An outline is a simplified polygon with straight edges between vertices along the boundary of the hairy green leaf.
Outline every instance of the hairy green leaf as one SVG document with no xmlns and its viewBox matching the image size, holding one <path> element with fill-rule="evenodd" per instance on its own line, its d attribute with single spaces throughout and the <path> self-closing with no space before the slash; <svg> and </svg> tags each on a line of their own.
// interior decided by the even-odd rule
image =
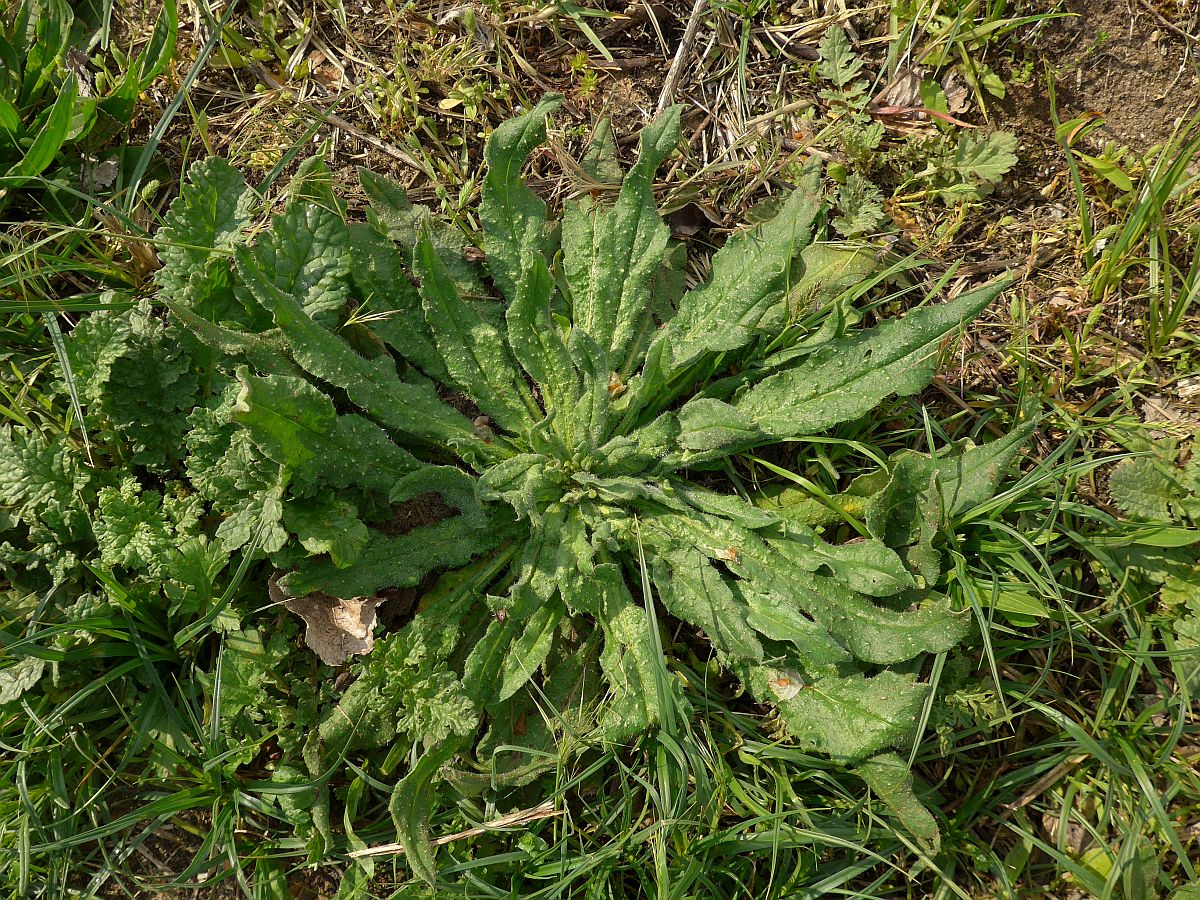
<svg viewBox="0 0 1200 900">
<path fill-rule="evenodd" d="M 917 309 L 902 320 L 890 320 L 870 330 L 828 344 L 793 367 L 761 381 L 735 400 L 732 406 L 770 436 L 780 438 L 816 433 L 845 421 L 859 417 L 890 395 L 908 396 L 924 388 L 932 378 L 939 343 L 943 337 L 979 313 L 1009 284 L 1005 279 L 964 294 L 949 303 Z"/>
<path fill-rule="evenodd" d="M 524 381 L 499 332 L 464 303 L 446 274 L 428 237 L 423 236 L 417 248 L 415 263 L 421 282 L 421 290 L 427 320 L 433 332 L 437 347 L 452 380 L 477 402 L 482 410 L 509 431 L 521 432 L 534 423 L 531 417 L 532 398 L 526 399 L 527 391 Z"/>
<path fill-rule="evenodd" d="M 487 142 L 485 153 L 487 172 L 484 179 L 480 214 L 484 231 L 484 249 L 489 270 L 503 294 L 510 299 L 516 298 L 521 278 L 522 260 L 525 254 L 545 254 L 547 247 L 546 205 L 520 179 L 521 170 L 532 151 L 545 140 L 547 116 L 562 104 L 562 96 L 548 93 L 530 112 L 497 127 Z"/>
<path fill-rule="evenodd" d="M 680 108 L 674 106 L 641 132 L 639 158 L 624 179 L 616 204 L 610 207 L 585 198 L 568 205 L 564 213 L 562 238 L 565 275 L 570 288 L 574 326 L 584 330 L 627 371 L 632 367 L 625 363 L 636 334 L 647 330 L 652 280 L 661 265 L 669 236 L 669 228 L 661 221 L 655 208 L 652 190 L 654 172 L 678 142 Z"/>
</svg>

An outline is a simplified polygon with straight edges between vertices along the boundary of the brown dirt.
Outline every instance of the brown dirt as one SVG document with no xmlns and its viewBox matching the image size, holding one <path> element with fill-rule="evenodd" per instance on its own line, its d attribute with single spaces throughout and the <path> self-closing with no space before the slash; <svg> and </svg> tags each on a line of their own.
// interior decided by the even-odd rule
<svg viewBox="0 0 1200 900">
<path fill-rule="evenodd" d="M 458 514 L 457 510 L 445 504 L 437 492 L 430 491 L 392 507 L 392 516 L 389 521 L 379 526 L 381 531 L 390 536 L 396 536 L 406 534 L 419 527 L 433 524 Z"/>
<path fill-rule="evenodd" d="M 1097 150 L 1105 141 L 1114 141 L 1140 152 L 1167 141 L 1175 128 L 1200 101 L 1200 42 L 1190 42 L 1170 27 L 1194 34 L 1200 9 L 1195 3 L 1187 16 L 1170 0 L 1155 7 L 1140 0 L 1067 0 L 1062 6 L 1069 16 L 1043 23 L 1030 31 L 1025 46 L 1050 68 L 1057 94 L 1059 118 L 1064 121 L 1091 111 L 1104 117 L 1105 124 L 1088 137 Z M 1014 85 L 1001 107 L 1004 118 L 1020 120 L 1053 139 L 1046 80 L 1039 65 L 1028 85 Z"/>
</svg>

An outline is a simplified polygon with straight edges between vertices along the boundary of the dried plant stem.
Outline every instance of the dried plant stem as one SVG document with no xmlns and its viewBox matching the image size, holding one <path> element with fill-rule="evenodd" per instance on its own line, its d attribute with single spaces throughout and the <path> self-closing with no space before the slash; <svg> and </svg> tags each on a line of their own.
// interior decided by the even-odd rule
<svg viewBox="0 0 1200 900">
<path fill-rule="evenodd" d="M 671 101 L 681 74 L 684 62 L 696 37 L 702 15 L 707 5 L 707 0 L 695 0 L 689 18 L 683 37 L 677 49 L 660 94 L 657 105 L 657 112 L 661 113 Z"/>
</svg>

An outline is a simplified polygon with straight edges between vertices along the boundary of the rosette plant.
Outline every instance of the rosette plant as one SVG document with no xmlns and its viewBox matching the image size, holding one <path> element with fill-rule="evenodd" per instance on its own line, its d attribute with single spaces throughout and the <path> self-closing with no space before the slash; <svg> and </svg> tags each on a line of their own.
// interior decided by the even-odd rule
<svg viewBox="0 0 1200 900">
<path fill-rule="evenodd" d="M 818 166 L 810 165 L 767 223 L 735 233 L 713 257 L 710 277 L 689 290 L 652 192 L 654 173 L 679 142 L 677 108 L 645 127 L 634 166 L 623 176 L 602 133 L 583 162 L 594 190 L 566 203 L 558 226 L 519 174 L 544 139 L 553 96 L 490 135 L 482 193 L 482 259 L 390 183 L 364 172 L 370 222 L 346 225 L 340 204 L 322 188 L 299 197 L 252 243 L 245 239 L 252 196 L 231 169 L 213 161 L 200 164 L 168 218 L 161 285 L 174 316 L 237 373 L 222 409 L 273 472 L 251 517 L 261 546 L 274 554 L 284 595 L 336 604 L 395 596 L 397 589 L 423 586 L 415 617 L 389 634 L 354 668 L 359 677 L 312 733 L 305 755 L 316 776 L 339 754 L 408 737 L 409 766 L 392 799 L 399 832 L 416 872 L 432 876 L 432 849 L 422 831 L 429 783 L 447 774 L 460 785 L 531 778 L 538 766 L 512 747 L 545 747 L 566 729 L 620 742 L 654 726 L 666 705 L 680 702 L 657 625 L 665 614 L 692 626 L 753 698 L 774 708 L 796 742 L 855 769 L 921 841 L 936 842 L 936 825 L 914 797 L 896 749 L 910 741 L 930 687 L 919 678 L 921 657 L 951 649 L 971 624 L 938 589 L 942 566 L 938 543 L 954 516 L 987 498 L 1024 433 L 937 459 L 906 453 L 831 501 L 861 533 L 856 540 L 829 544 L 807 521 L 805 504 L 748 495 L 721 474 L 736 455 L 789 441 L 803 454 L 806 440 L 864 415 L 889 397 L 914 395 L 931 382 L 941 341 L 981 311 L 1004 287 L 995 283 L 866 329 L 846 329 L 843 317 L 802 339 L 777 341 L 789 296 L 814 285 L 813 233 L 823 215 Z M 230 502 L 230 533 L 249 534 L 244 508 Z"/>
</svg>

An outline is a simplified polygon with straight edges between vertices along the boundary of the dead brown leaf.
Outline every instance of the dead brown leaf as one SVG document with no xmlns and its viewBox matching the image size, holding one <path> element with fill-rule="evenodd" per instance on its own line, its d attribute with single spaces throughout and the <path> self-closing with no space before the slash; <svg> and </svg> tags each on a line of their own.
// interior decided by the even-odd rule
<svg viewBox="0 0 1200 900">
<path fill-rule="evenodd" d="M 282 602 L 285 608 L 301 617 L 306 623 L 305 642 L 328 666 L 343 666 L 351 656 L 369 654 L 374 646 L 373 631 L 377 620 L 376 609 L 384 600 L 376 597 L 344 599 L 318 592 L 301 597 L 288 597 L 278 586 L 276 578 L 270 580 L 271 599 L 275 602 Z"/>
</svg>

